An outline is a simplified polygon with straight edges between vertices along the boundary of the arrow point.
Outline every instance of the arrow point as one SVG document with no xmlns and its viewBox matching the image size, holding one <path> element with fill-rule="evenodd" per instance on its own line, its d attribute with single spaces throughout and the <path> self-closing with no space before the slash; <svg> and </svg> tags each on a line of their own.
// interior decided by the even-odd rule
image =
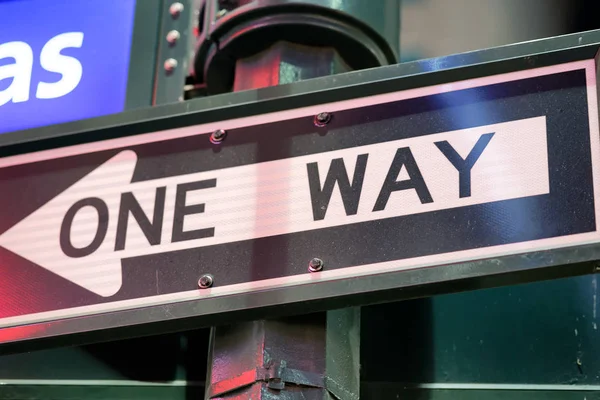
<svg viewBox="0 0 600 400">
<path fill-rule="evenodd" d="M 130 183 L 136 166 L 137 156 L 134 151 L 124 150 L 117 154 L 28 216 L 0 235 L 0 246 L 73 283 L 103 297 L 108 297 L 117 293 L 122 285 L 122 270 L 120 257 L 110 245 L 108 235 L 103 244 L 88 256 L 77 258 L 68 257 L 63 252 L 59 241 L 63 219 L 68 209 L 79 199 L 94 196 L 102 200 L 107 205 L 110 215 L 118 207 L 121 189 Z M 87 223 L 85 218 L 98 219 L 97 211 L 88 206 L 88 214 L 79 223 L 72 222 L 69 240 L 84 239 L 76 247 L 87 246 L 95 235 L 98 223 Z"/>
</svg>

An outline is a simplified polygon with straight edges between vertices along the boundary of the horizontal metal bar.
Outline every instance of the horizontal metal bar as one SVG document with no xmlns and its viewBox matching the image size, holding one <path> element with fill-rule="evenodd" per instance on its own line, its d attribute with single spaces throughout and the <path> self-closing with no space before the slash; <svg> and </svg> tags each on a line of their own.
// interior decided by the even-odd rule
<svg viewBox="0 0 600 400">
<path fill-rule="evenodd" d="M 417 399 L 452 400 L 457 398 L 470 400 L 493 399 L 519 400 L 524 399 L 558 399 L 589 400 L 598 398 L 598 385 L 584 385 L 578 386 L 574 385 L 526 384 L 472 384 L 468 383 L 460 384 L 429 384 L 408 386 L 394 382 L 387 383 L 381 382 L 362 382 L 361 387 L 361 399 L 384 399 L 392 398 Z"/>
<path fill-rule="evenodd" d="M 99 386 L 114 387 L 118 386 L 137 387 L 169 387 L 204 386 L 204 382 L 180 380 L 176 380 L 168 382 L 152 382 L 142 381 L 124 380 L 80 379 L 82 380 L 74 379 L 0 379 L 0 387 L 10 385 L 15 386 L 19 385 L 20 386 L 29 385 L 34 386 Z"/>
<path fill-rule="evenodd" d="M 405 388 L 417 389 L 440 390 L 491 390 L 514 391 L 579 391 L 600 392 L 600 385 L 577 385 L 555 384 L 507 384 L 491 383 L 487 384 L 479 383 L 424 383 L 420 384 L 406 384 Z M 398 385 L 395 382 L 393 385 Z"/>
<path fill-rule="evenodd" d="M 442 390 L 484 390 L 519 391 L 573 391 L 600 392 L 600 385 L 577 385 L 555 384 L 512 384 L 490 383 L 485 384 L 481 383 L 368 383 L 367 385 L 374 386 L 379 385 L 401 387 L 405 389 Z M 195 381 L 177 380 L 169 382 L 151 382 L 124 380 L 101 380 L 33 379 L 0 379 L 0 386 L 88 386 L 113 387 L 203 387 L 206 383 Z"/>
</svg>

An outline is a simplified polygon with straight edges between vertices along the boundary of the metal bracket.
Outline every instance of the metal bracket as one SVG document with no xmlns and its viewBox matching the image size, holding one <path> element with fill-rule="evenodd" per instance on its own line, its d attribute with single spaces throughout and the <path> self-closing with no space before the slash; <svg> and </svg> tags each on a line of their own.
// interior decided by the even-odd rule
<svg viewBox="0 0 600 400">
<path fill-rule="evenodd" d="M 155 81 L 155 87 L 152 104 L 155 105 L 172 103 L 184 100 L 184 89 L 186 77 L 189 71 L 189 64 L 191 57 L 191 42 L 194 38 L 192 32 L 194 14 L 192 0 L 163 0 L 162 9 L 162 17 L 157 54 L 157 63 Z"/>
<path fill-rule="evenodd" d="M 326 378 L 322 375 L 305 371 L 289 368 L 288 369 L 286 360 L 272 363 L 265 367 L 258 367 L 253 370 L 246 371 L 235 377 L 223 380 L 212 384 L 209 389 L 208 398 L 211 399 L 227 393 L 232 392 L 259 382 L 266 382 L 268 388 L 275 390 L 285 390 L 286 383 L 301 386 L 319 388 L 325 388 L 325 382 Z"/>
<path fill-rule="evenodd" d="M 263 378 L 260 380 L 267 382 L 267 386 L 272 389 L 281 390 L 285 390 L 285 384 L 291 384 L 310 387 L 321 388 L 325 388 L 325 377 L 320 374 L 289 368 L 287 368 L 287 362 L 283 360 L 278 363 L 272 365 L 266 368 L 258 368 Z"/>
</svg>

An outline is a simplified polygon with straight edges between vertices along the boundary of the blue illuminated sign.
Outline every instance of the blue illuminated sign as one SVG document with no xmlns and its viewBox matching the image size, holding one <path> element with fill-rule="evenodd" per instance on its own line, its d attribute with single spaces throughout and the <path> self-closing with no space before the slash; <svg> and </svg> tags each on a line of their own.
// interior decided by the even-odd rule
<svg viewBox="0 0 600 400">
<path fill-rule="evenodd" d="M 0 133 L 110 114 L 124 111 L 135 8 L 135 0 L 95 0 L 75 1 L 53 0 L 0 0 Z"/>
</svg>

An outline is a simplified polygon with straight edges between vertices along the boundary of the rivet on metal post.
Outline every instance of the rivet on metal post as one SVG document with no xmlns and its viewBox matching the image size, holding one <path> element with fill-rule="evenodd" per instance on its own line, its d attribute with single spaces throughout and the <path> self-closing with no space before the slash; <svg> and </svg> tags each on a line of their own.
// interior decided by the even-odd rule
<svg viewBox="0 0 600 400">
<path fill-rule="evenodd" d="M 166 72 L 170 73 L 174 71 L 177 68 L 178 62 L 177 60 L 173 58 L 168 58 L 164 63 L 164 68 Z"/>
<path fill-rule="evenodd" d="M 218 130 L 217 130 L 211 134 L 210 139 L 211 143 L 215 144 L 219 144 L 225 139 L 226 135 L 226 131 L 221 129 L 220 129 Z"/>
<path fill-rule="evenodd" d="M 322 112 L 315 116 L 314 121 L 314 125 L 318 127 L 323 127 L 327 125 L 331 120 L 332 119 L 332 115 L 330 113 L 326 112 Z"/>
<path fill-rule="evenodd" d="M 310 260 L 308 267 L 309 272 L 318 272 L 322 270 L 324 266 L 324 261 L 318 258 L 314 258 Z"/>
<path fill-rule="evenodd" d="M 174 19 L 178 18 L 181 13 L 184 9 L 184 5 L 183 4 L 179 2 L 175 2 L 170 6 L 169 11 L 171 15 Z"/>
<path fill-rule="evenodd" d="M 201 276 L 199 280 L 198 281 L 198 285 L 200 289 L 207 289 L 213 286 L 214 280 L 213 276 L 209 274 L 204 274 L 206 275 Z"/>
<path fill-rule="evenodd" d="M 179 40 L 181 36 L 178 30 L 172 30 L 167 33 L 166 38 L 167 42 L 172 45 L 175 45 L 178 40 Z"/>
</svg>

